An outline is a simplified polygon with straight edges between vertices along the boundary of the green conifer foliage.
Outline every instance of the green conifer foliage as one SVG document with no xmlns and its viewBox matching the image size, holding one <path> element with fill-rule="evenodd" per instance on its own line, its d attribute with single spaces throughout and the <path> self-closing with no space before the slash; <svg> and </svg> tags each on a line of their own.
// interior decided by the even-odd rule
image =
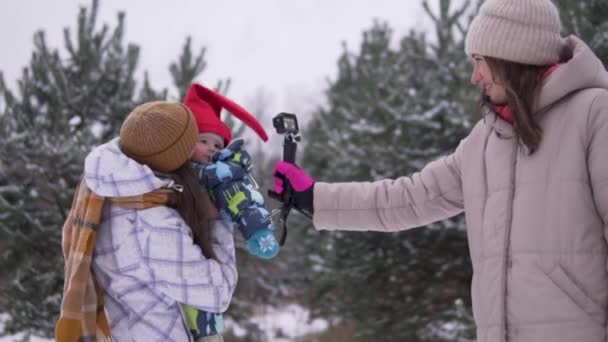
<svg viewBox="0 0 608 342">
<path fill-rule="evenodd" d="M 475 106 L 477 90 L 469 84 L 470 66 L 464 53 L 462 27 L 468 3 L 456 9 L 449 0 L 440 0 L 437 12 L 433 12 L 424 1 L 424 6 L 435 25 L 434 38 L 413 30 L 399 41 L 397 46 L 392 45 L 392 31 L 387 24 L 377 22 L 365 33 L 358 53 L 345 49 L 338 62 L 338 75 L 326 92 L 328 105 L 318 111 L 305 131 L 304 166 L 320 181 L 365 181 L 411 175 L 433 160 L 452 151 L 469 130 L 472 122 L 478 116 Z M 336 317 L 354 322 L 358 336 L 363 340 L 385 341 L 432 341 L 473 336 L 470 314 L 470 285 L 471 269 L 462 217 L 430 225 L 427 229 L 418 229 L 397 233 L 380 233 L 328 232 L 306 241 L 310 247 L 315 272 L 312 280 L 319 299 L 314 311 L 321 316 Z"/>
<path fill-rule="evenodd" d="M 81 8 L 74 33 L 67 28 L 64 32 L 64 49 L 60 51 L 47 46 L 44 32 L 40 31 L 34 35 L 34 49 L 28 66 L 24 68 L 15 93 L 7 87 L 0 73 L 0 242 L 0 270 L 0 310 L 10 317 L 5 326 L 5 333 L 24 331 L 51 337 L 59 312 L 63 287 L 63 259 L 61 247 L 61 229 L 69 211 L 75 187 L 81 177 L 84 158 L 93 146 L 106 142 L 117 135 L 123 119 L 137 104 L 152 100 L 165 100 L 167 89 L 156 90 L 151 86 L 146 73 L 138 94 L 136 72 L 140 50 L 136 45 L 123 43 L 125 13 L 119 13 L 116 26 L 96 25 L 98 1 L 94 0 L 89 8 Z M 196 63 L 190 72 L 191 80 L 202 71 L 203 54 L 194 57 Z M 183 72 L 178 84 L 189 81 Z"/>
<path fill-rule="evenodd" d="M 608 2 L 601 0 L 576 1 L 572 0 L 554 0 L 560 11 L 562 25 L 563 37 L 572 34 L 577 36 L 587 43 L 590 47 L 608 68 Z"/>
<path fill-rule="evenodd" d="M 4 246 L 0 261 L 0 267 L 10 285 L 1 295 L 10 298 L 2 309 L 12 317 L 5 328 L 8 332 L 27 330 L 48 335 L 52 331 L 59 312 L 63 282 L 63 260 L 61 248 L 61 228 L 67 216 L 75 187 L 82 172 L 83 158 L 91 146 L 101 142 L 116 134 L 121 120 L 134 104 L 134 72 L 137 65 L 139 50 L 135 45 L 124 45 L 123 40 L 124 14 L 118 14 L 118 24 L 112 29 L 105 25 L 96 29 L 97 1 L 93 1 L 93 5 L 89 10 L 82 8 L 79 14 L 75 35 L 65 28 L 65 56 L 47 46 L 44 32 L 36 32 L 31 60 L 18 81 L 18 95 L 3 86 L 0 91 L 6 105 L 3 109 L 0 128 L 0 211 L 2 215 L 0 226 Z"/>
</svg>

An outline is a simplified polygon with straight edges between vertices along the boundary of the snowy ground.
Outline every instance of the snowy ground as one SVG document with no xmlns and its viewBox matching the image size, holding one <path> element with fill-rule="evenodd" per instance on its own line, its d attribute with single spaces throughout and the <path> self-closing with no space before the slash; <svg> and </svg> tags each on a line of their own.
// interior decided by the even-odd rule
<svg viewBox="0 0 608 342">
<path fill-rule="evenodd" d="M 263 309 L 252 319 L 266 335 L 266 340 L 276 342 L 288 342 L 292 341 L 298 337 L 313 333 L 320 332 L 327 328 L 327 322 L 318 319 L 308 323 L 309 314 L 307 310 L 297 305 L 289 305 L 281 309 L 267 308 Z M 245 330 L 226 317 L 226 330 L 231 329 L 237 336 L 242 337 L 245 335 Z M 0 342 L 11 342 L 24 341 L 24 334 L 0 337 Z M 31 336 L 29 342 L 49 342 L 54 340 Z M 2 330 L 2 324 L 6 319 L 7 315 L 0 315 L 0 330 Z"/>
<path fill-rule="evenodd" d="M 317 318 L 309 323 L 309 312 L 300 306 L 292 304 L 279 309 L 271 308 L 265 308 L 253 317 L 252 321 L 256 323 L 264 333 L 267 341 L 280 342 L 287 342 L 292 341 L 299 337 L 324 331 L 328 326 L 326 321 Z M 226 329 L 232 329 L 236 336 L 241 337 L 245 337 L 245 330 L 228 319 L 226 325 Z"/>
<path fill-rule="evenodd" d="M 30 336 L 29 340 L 25 339 L 25 334 L 22 333 L 20 334 L 8 336 L 4 336 L 0 337 L 0 342 L 15 342 L 19 341 L 19 342 L 23 341 L 38 342 L 44 342 L 53 341 L 53 340 L 41 338 L 41 337 L 34 336 Z M 4 326 L 4 322 L 7 320 L 8 316 L 5 314 L 0 314 L 0 331 L 2 331 Z"/>
</svg>

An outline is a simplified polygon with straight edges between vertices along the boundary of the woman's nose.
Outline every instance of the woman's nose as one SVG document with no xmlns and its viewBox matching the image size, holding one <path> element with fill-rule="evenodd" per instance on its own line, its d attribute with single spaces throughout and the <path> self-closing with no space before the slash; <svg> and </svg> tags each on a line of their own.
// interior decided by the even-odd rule
<svg viewBox="0 0 608 342">
<path fill-rule="evenodd" d="M 471 74 L 470 82 L 475 85 L 476 85 L 480 82 L 481 78 L 480 73 L 475 69 L 474 69 Z"/>
</svg>

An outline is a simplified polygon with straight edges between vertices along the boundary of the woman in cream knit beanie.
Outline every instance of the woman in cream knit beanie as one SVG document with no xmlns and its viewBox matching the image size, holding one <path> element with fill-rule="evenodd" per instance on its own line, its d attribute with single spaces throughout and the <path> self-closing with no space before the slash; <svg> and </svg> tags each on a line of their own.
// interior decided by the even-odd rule
<svg viewBox="0 0 608 342">
<path fill-rule="evenodd" d="M 550 0 L 487 0 L 480 8 L 479 12 L 470 25 L 465 41 L 465 52 L 474 59 L 474 69 L 471 81 L 482 89 L 482 105 L 485 109 L 494 110 L 504 119 L 513 125 L 519 137 L 531 153 L 538 149 L 542 135 L 541 128 L 531 114 L 535 99 L 540 89 L 542 78 L 548 67 L 559 63 L 564 57 L 566 42 L 560 35 L 561 26 L 558 10 Z"/>
<path fill-rule="evenodd" d="M 608 227 L 608 75 L 601 62 L 583 41 L 575 37 L 561 38 L 558 11 L 550 0 L 486 0 L 471 24 L 466 37 L 466 53 L 475 61 L 471 81 L 480 88 L 483 116 L 451 154 L 431 162 L 418 172 L 392 180 L 336 183 L 314 182 L 303 170 L 292 164 L 281 162 L 274 169 L 276 195 L 284 196 L 285 182 L 292 184 L 295 194 L 284 201 L 314 211 L 313 222 L 317 230 L 344 230 L 393 232 L 425 225 L 464 213 L 473 270 L 471 297 L 478 342 L 606 342 L 608 338 L 608 245 L 606 233 Z"/>
<path fill-rule="evenodd" d="M 465 41 L 465 50 L 468 55 L 476 54 L 524 64 L 545 66 L 553 64 L 560 60 L 560 55 L 564 47 L 564 42 L 560 34 L 561 25 L 557 8 L 548 0 L 487 0 L 481 7 L 478 14 L 471 23 Z"/>
</svg>

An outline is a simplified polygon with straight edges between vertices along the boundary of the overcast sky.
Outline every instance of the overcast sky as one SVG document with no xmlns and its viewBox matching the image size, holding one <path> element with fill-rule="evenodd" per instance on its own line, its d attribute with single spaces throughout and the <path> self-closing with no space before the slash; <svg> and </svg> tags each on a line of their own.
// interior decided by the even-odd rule
<svg viewBox="0 0 608 342">
<path fill-rule="evenodd" d="M 218 1 L 198 0 L 128 0 L 100 0 L 99 23 L 117 24 L 116 15 L 119 10 L 126 11 L 126 26 L 125 41 L 138 44 L 141 48 L 139 74 L 148 69 L 153 85 L 167 88 L 171 82 L 167 68 L 180 52 L 186 36 L 191 34 L 196 51 L 201 46 L 207 47 L 207 68 L 197 81 L 213 86 L 217 80 L 229 77 L 233 80 L 228 96 L 245 106 L 253 106 L 260 92 L 264 93 L 269 111 L 309 111 L 317 104 L 322 102 L 322 90 L 326 88 L 326 78 L 336 79 L 336 60 L 342 51 L 341 42 L 345 41 L 350 49 L 358 49 L 362 31 L 371 27 L 374 18 L 388 21 L 395 32 L 395 37 L 401 37 L 412 28 L 430 27 L 430 21 L 425 15 L 419 0 L 225 0 Z M 63 27 L 75 28 L 79 6 L 90 6 L 91 0 L 20 0 L 0 2 L 0 43 L 3 48 L 0 58 L 0 66 L 10 87 L 13 87 L 22 67 L 28 64 L 33 45 L 33 33 L 39 29 L 45 30 L 50 47 L 63 47 Z"/>
</svg>

